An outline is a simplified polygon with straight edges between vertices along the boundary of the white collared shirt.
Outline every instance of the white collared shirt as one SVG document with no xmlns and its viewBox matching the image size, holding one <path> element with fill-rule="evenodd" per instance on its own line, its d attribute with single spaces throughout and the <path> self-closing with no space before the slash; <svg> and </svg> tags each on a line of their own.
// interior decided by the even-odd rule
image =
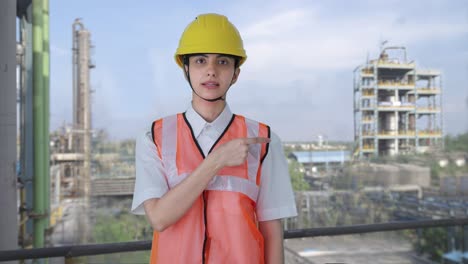
<svg viewBox="0 0 468 264">
<path fill-rule="evenodd" d="M 287 162 L 285 157 L 280 139 L 275 133 L 271 132 L 271 140 L 268 153 L 263 163 L 260 188 L 257 200 L 257 216 L 259 221 L 265 221 L 296 216 L 297 213 L 294 196 L 291 185 Z M 151 131 L 146 131 L 141 137 L 137 138 L 136 147 L 136 177 L 135 188 L 132 205 L 132 213 L 137 214 L 144 214 L 143 202 L 149 199 L 162 197 L 169 189 L 164 173 L 162 162 L 157 153 L 156 147 L 152 139 Z M 206 156 L 213 145 L 223 132 L 228 125 L 233 114 L 227 104 L 222 113 L 211 123 L 206 122 L 190 105 L 185 115 L 201 148 Z"/>
</svg>

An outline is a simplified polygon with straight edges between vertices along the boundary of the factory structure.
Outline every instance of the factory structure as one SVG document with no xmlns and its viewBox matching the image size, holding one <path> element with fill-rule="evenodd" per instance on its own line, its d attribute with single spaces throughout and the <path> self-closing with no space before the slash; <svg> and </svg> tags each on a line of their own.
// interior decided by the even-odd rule
<svg viewBox="0 0 468 264">
<path fill-rule="evenodd" d="M 353 90 L 354 108 L 354 135 L 355 143 L 354 156 L 359 159 L 380 156 L 389 156 L 414 153 L 422 153 L 440 150 L 443 146 L 442 95 L 442 77 L 440 71 L 431 69 L 419 69 L 414 61 L 408 61 L 405 47 L 383 47 L 378 59 L 369 60 L 363 65 L 357 67 L 354 71 L 354 86 Z"/>
<path fill-rule="evenodd" d="M 90 69 L 95 67 L 91 59 L 91 33 L 85 28 L 80 19 L 76 19 L 72 26 L 72 33 L 73 43 L 72 52 L 73 62 L 72 66 L 73 116 L 71 126 L 65 126 L 57 133 L 52 134 L 50 138 L 51 142 L 51 176 L 53 180 L 51 186 L 53 191 L 52 208 L 55 206 L 59 207 L 61 197 L 82 197 L 82 206 L 84 215 L 89 215 L 90 201 L 91 175 L 91 141 L 92 135 L 91 110 L 91 100 Z M 86 217 L 79 224 L 82 230 L 80 240 L 87 243 L 89 236 L 89 224 Z"/>
<path fill-rule="evenodd" d="M 64 191 L 63 195 L 56 195 L 56 197 L 65 196 L 76 196 L 89 197 L 91 170 L 91 139 L 92 135 L 91 114 L 91 102 L 90 69 L 95 67 L 91 59 L 90 53 L 91 47 L 90 32 L 85 28 L 80 20 L 76 19 L 72 26 L 73 44 L 72 52 L 73 54 L 73 113 L 73 122 L 71 126 L 64 126 L 61 131 L 51 134 L 51 165 L 52 177 L 58 176 L 52 184 L 53 189 L 57 192 Z M 62 188 L 55 188 L 60 185 Z"/>
<path fill-rule="evenodd" d="M 17 69 L 18 75 L 17 88 L 19 96 L 19 129 L 18 133 L 19 157 L 17 164 L 20 209 L 19 214 L 19 244 L 26 248 L 32 244 L 35 248 L 45 246 L 46 233 L 50 231 L 61 213 L 61 200 L 66 197 L 78 198 L 85 214 L 89 207 L 92 155 L 91 150 L 92 138 L 90 69 L 94 68 L 91 58 L 91 35 L 79 19 L 75 20 L 72 27 L 73 85 L 73 123 L 49 134 L 49 88 L 48 45 L 44 45 L 42 53 L 33 52 L 33 43 L 48 43 L 48 35 L 33 34 L 32 19 L 26 11 L 21 18 L 20 27 L 20 41 L 17 45 Z M 87 226 L 83 221 L 81 235 L 84 242 L 88 233 Z M 45 17 L 49 12 L 43 12 Z"/>
</svg>

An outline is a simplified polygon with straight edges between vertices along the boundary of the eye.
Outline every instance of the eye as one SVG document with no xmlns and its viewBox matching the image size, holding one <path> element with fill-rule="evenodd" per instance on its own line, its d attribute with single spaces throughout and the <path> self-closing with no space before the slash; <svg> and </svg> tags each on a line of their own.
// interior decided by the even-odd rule
<svg viewBox="0 0 468 264">
<path fill-rule="evenodd" d="M 198 64 L 202 64 L 206 62 L 206 59 L 203 57 L 197 57 L 199 58 L 195 58 L 195 63 Z"/>
<path fill-rule="evenodd" d="M 218 62 L 218 64 L 223 65 L 225 65 L 229 64 L 229 63 L 228 59 L 219 59 Z"/>
</svg>

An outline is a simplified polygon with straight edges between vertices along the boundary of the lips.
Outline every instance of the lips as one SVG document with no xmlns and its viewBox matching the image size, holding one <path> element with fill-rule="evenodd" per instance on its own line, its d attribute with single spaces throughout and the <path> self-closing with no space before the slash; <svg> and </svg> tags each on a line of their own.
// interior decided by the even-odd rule
<svg viewBox="0 0 468 264">
<path fill-rule="evenodd" d="M 217 88 L 219 87 L 219 83 L 214 81 L 206 81 L 208 82 L 203 82 L 202 85 L 207 88 Z"/>
</svg>

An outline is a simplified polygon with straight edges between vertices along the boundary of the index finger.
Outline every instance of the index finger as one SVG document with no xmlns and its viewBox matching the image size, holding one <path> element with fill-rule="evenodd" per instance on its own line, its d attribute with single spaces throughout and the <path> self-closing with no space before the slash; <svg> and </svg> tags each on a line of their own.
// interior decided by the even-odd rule
<svg viewBox="0 0 468 264">
<path fill-rule="evenodd" d="M 246 138 L 245 143 L 249 145 L 252 144 L 257 144 L 268 143 L 272 140 L 270 138 L 260 137 L 254 137 L 250 138 Z"/>
</svg>

